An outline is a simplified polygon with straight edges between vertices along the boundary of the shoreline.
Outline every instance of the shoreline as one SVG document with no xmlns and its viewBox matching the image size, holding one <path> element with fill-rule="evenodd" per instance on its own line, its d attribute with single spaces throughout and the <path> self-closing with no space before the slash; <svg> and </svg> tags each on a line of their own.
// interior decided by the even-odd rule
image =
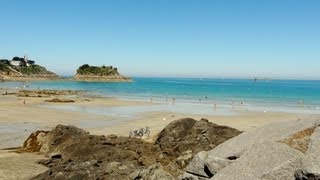
<svg viewBox="0 0 320 180">
<path fill-rule="evenodd" d="M 183 111 L 190 112 L 189 110 L 196 112 L 190 114 L 194 114 L 198 112 L 203 112 L 200 114 L 207 114 L 212 115 L 224 113 L 225 114 L 229 113 L 231 114 L 240 111 L 269 112 L 282 112 L 289 113 L 312 114 L 320 114 L 320 104 L 302 104 L 298 102 L 297 103 L 280 101 L 278 100 L 273 101 L 269 100 L 264 101 L 256 99 L 249 99 L 243 100 L 242 98 L 229 100 L 231 98 L 221 98 L 213 99 L 211 98 L 200 100 L 190 97 L 184 97 L 164 96 L 148 96 L 144 95 L 116 94 L 111 93 L 107 95 L 107 92 L 101 92 L 94 90 L 78 89 L 76 88 L 71 91 L 84 91 L 87 97 L 100 98 L 110 98 L 117 99 L 121 101 L 132 101 L 148 103 L 162 105 L 166 105 L 166 108 L 162 107 L 159 108 L 155 111 L 162 111 L 167 108 L 173 107 L 173 109 L 177 109 L 173 105 L 177 104 L 182 105 L 186 109 L 190 109 Z M 5 87 L 7 88 L 0 87 L 0 90 L 14 91 L 25 90 L 35 91 L 36 87 L 31 87 L 27 84 L 23 84 L 29 82 L 21 82 L 21 84 L 16 84 L 11 87 Z M 68 90 L 70 89 L 58 87 L 54 90 Z M 216 107 L 217 111 L 211 111 Z M 181 113 L 186 113 L 179 110 L 177 110 Z M 71 82 L 69 81 L 60 81 L 63 82 Z M 40 90 L 47 90 L 45 88 Z M 75 82 L 81 82 L 79 81 L 72 81 Z M 42 86 L 40 85 L 38 89 Z"/>
<path fill-rule="evenodd" d="M 0 87 L 9 87 L 13 89 L 26 89 L 31 90 L 40 89 L 46 89 L 69 90 L 67 89 L 88 91 L 93 95 L 98 95 L 101 97 L 110 97 L 128 101 L 138 101 L 160 103 L 170 105 L 174 101 L 187 107 L 195 106 L 196 111 L 202 110 L 196 106 L 201 106 L 208 109 L 205 113 L 213 114 L 211 111 L 215 105 L 218 110 L 232 111 L 240 109 L 240 110 L 266 112 L 281 112 L 311 114 L 320 114 L 320 103 L 319 105 L 320 96 L 312 91 L 310 94 L 299 92 L 304 89 L 298 89 L 299 93 L 293 88 L 301 86 L 298 84 L 288 85 L 287 89 L 278 86 L 278 83 L 271 84 L 262 82 L 257 84 L 250 84 L 253 82 L 236 82 L 232 85 L 232 81 L 221 84 L 220 80 L 215 81 L 203 81 L 189 82 L 185 80 L 174 79 L 167 83 L 171 79 L 153 80 L 149 78 L 134 79 L 134 83 L 119 82 L 119 84 L 115 83 L 105 83 L 80 81 L 69 81 L 67 77 L 56 81 L 24 82 L 8 82 L 0 83 Z M 238 92 L 236 92 L 238 84 L 236 83 L 240 83 L 241 87 Z M 306 87 L 314 87 L 314 85 L 308 83 Z M 270 87 L 270 90 L 265 91 L 264 89 Z M 152 83 L 149 88 L 147 83 Z M 286 90 L 291 95 L 286 95 Z M 225 92 L 221 93 L 225 87 Z M 248 87 L 247 89 L 241 86 Z M 229 90 L 234 87 L 234 90 Z"/>
<path fill-rule="evenodd" d="M 132 78 L 128 78 L 126 77 L 122 79 L 120 78 L 116 78 L 110 77 L 110 78 L 92 79 L 89 78 L 85 79 L 78 79 L 71 77 L 73 78 L 55 77 L 50 78 L 46 77 L 23 77 L 19 76 L 11 77 L 5 76 L 0 79 L 1 80 L 0 82 L 40 82 L 46 81 L 51 82 L 59 81 L 74 82 L 133 82 Z"/>
<path fill-rule="evenodd" d="M 53 95 L 49 97 L 45 96 L 41 97 L 17 97 L 14 95 L 0 95 L 1 100 L 0 105 L 0 126 L 4 124 L 12 124 L 16 123 L 21 125 L 26 124 L 30 124 L 39 128 L 44 127 L 46 131 L 58 124 L 71 125 L 75 125 L 85 129 L 94 134 L 108 134 L 127 135 L 129 131 L 141 127 L 147 126 L 151 127 L 152 134 L 155 135 L 165 126 L 172 121 L 178 119 L 188 117 L 196 119 L 206 118 L 211 122 L 232 127 L 244 131 L 263 125 L 270 122 L 302 119 L 307 118 L 317 118 L 318 114 L 308 114 L 296 112 L 249 111 L 245 109 L 237 109 L 225 112 L 221 110 L 214 111 L 212 107 L 206 107 L 208 111 L 213 112 L 210 114 L 205 112 L 196 114 L 191 111 L 186 111 L 185 107 L 177 102 L 174 106 L 172 105 L 166 106 L 162 103 L 142 101 L 125 100 L 109 97 L 104 97 L 88 95 L 84 93 L 73 94 L 73 92 L 69 95 Z M 55 98 L 71 100 L 76 101 L 73 103 L 56 103 L 44 102 Z M 0 94 L 4 93 L 5 89 L 0 89 Z M 179 108 L 185 110 L 179 112 Z M 206 106 L 200 106 L 201 109 Z M 25 131 L 31 133 L 30 130 Z"/>
</svg>

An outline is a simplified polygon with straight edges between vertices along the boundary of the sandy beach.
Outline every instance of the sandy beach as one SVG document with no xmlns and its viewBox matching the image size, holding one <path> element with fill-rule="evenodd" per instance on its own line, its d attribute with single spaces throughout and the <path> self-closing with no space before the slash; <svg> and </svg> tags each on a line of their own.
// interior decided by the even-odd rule
<svg viewBox="0 0 320 180">
<path fill-rule="evenodd" d="M 124 136 L 128 136 L 129 132 L 140 127 L 149 127 L 151 132 L 150 138 L 146 140 L 152 141 L 164 127 L 174 120 L 187 117 L 198 119 L 205 118 L 214 123 L 229 126 L 244 131 L 277 121 L 288 121 L 300 119 L 316 119 L 317 115 L 279 112 L 258 112 L 235 109 L 235 114 L 227 115 L 216 115 L 188 114 L 164 111 L 151 111 L 136 113 L 134 117 L 117 117 L 117 115 L 108 115 L 101 113 L 93 113 L 84 111 L 65 109 L 65 105 L 77 107 L 81 109 L 81 107 L 97 107 L 110 108 L 119 107 L 132 108 L 141 106 L 148 107 L 159 105 L 156 103 L 137 101 L 129 101 L 112 98 L 90 96 L 82 94 L 74 95 L 70 96 L 66 95 L 50 97 L 17 97 L 14 95 L 0 95 L 0 149 L 19 147 L 28 136 L 32 132 L 36 130 L 52 130 L 57 124 L 70 125 L 74 125 L 84 129 L 94 135 L 107 135 L 112 134 Z M 28 178 L 32 172 L 38 173 L 46 169 L 34 163 L 43 156 L 32 154 L 17 154 L 4 150 L 0 150 L 0 167 L 6 165 L 6 168 L 1 168 L 0 173 L 0 179 L 15 179 L 18 177 Z M 49 100 L 53 98 L 70 99 L 76 101 L 73 103 L 55 103 L 45 102 L 45 100 Z M 24 158 L 24 164 L 8 163 L 7 165 L 7 161 Z M 24 167 L 28 166 L 30 168 L 18 173 L 13 173 L 19 166 Z M 5 91 L 10 92 L 10 90 L 1 89 L 0 94 L 5 94 Z M 50 108 L 51 104 L 55 107 L 61 106 L 61 108 Z M 179 104 L 174 105 L 179 107 Z"/>
</svg>

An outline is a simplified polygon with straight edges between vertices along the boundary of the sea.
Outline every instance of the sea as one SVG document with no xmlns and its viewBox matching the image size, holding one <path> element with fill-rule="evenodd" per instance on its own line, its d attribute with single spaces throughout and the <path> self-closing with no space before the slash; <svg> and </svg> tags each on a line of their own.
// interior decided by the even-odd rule
<svg viewBox="0 0 320 180">
<path fill-rule="evenodd" d="M 133 112 L 131 113 L 154 111 L 166 111 L 193 114 L 207 114 L 211 115 L 218 114 L 226 114 L 231 115 L 239 111 L 278 112 L 288 112 L 301 113 L 320 114 L 320 81 L 314 80 L 293 80 L 245 79 L 220 79 L 198 78 L 157 78 L 135 77 L 132 82 L 79 82 L 65 81 L 23 82 L 4 82 L 0 83 L 0 88 L 11 88 L 15 90 L 22 89 L 37 89 L 78 90 L 85 91 L 89 94 L 126 100 L 130 100 L 150 102 L 154 103 L 154 106 L 128 107 L 119 107 L 109 110 L 99 108 L 93 109 L 86 109 L 86 111 L 91 111 L 97 114 L 110 114 L 127 116 L 129 114 L 121 114 L 122 111 Z M 61 108 L 71 110 L 83 110 L 71 105 L 66 105 Z M 62 106 L 52 106 L 59 109 Z"/>
</svg>

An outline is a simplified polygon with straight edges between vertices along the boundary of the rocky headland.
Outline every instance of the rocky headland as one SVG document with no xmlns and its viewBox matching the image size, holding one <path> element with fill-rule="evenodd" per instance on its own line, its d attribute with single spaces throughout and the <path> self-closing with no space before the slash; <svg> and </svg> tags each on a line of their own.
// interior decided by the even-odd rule
<svg viewBox="0 0 320 180">
<path fill-rule="evenodd" d="M 10 64 L 10 61 L 6 61 L 2 60 L 1 62 L 0 60 L 0 80 L 5 81 L 40 81 L 51 80 L 55 80 L 60 79 L 58 75 L 52 72 L 47 70 L 45 67 L 35 64 L 31 64 L 27 65 L 23 64 L 15 65 Z M 20 62 L 21 61 L 14 61 L 16 62 Z M 24 62 L 22 59 L 21 62 Z"/>
<path fill-rule="evenodd" d="M 117 68 L 112 66 L 91 66 L 87 64 L 84 64 L 77 69 L 77 74 L 74 76 L 72 80 L 76 81 L 95 82 L 131 82 L 131 78 L 127 77 L 124 76 L 119 73 Z"/>
</svg>

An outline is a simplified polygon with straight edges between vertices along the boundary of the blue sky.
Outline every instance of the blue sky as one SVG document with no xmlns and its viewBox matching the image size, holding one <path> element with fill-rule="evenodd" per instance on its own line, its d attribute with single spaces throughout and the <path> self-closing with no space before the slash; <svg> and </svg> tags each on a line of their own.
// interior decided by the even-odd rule
<svg viewBox="0 0 320 180">
<path fill-rule="evenodd" d="M 182 0 L 99 0 L 92 1 L 66 0 L 45 1 L 40 0 L 0 0 L 0 8 L 1 12 L 0 21 L 0 58 L 11 58 L 16 55 L 23 56 L 25 52 L 38 63 L 57 73 L 70 75 L 74 73 L 77 67 L 85 63 L 96 65 L 113 65 L 119 67 L 121 73 L 131 76 L 165 76 L 208 77 L 238 77 L 251 78 L 256 77 L 315 79 L 320 79 L 320 1 L 316 0 Z"/>
</svg>

